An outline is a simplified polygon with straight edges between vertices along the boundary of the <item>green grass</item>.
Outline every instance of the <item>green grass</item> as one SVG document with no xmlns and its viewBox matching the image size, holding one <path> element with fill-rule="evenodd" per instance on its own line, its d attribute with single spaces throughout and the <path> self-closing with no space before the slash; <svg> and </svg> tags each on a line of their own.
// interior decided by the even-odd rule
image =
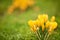
<svg viewBox="0 0 60 40">
<path fill-rule="evenodd" d="M 49 38 L 49 40 L 60 40 L 59 36 L 60 37 L 60 19 L 59 18 L 60 18 L 59 11 L 57 12 L 57 6 L 56 7 L 57 3 L 55 4 L 55 2 L 52 1 L 45 1 L 45 0 L 42 0 L 41 1 L 39 0 L 37 2 L 36 6 L 39 6 L 40 7 L 40 11 L 36 12 L 33 10 L 32 9 L 29 9 L 25 12 L 24 13 L 20 13 L 16 11 L 11 14 L 11 15 L 8 15 L 7 12 L 4 13 L 5 15 L 4 16 L 0 16 L 0 40 L 10 40 L 9 38 L 11 38 L 12 37 L 12 40 L 39 40 L 36 38 L 36 35 L 33 32 L 31 32 L 30 28 L 29 29 L 28 22 L 29 20 L 31 20 L 31 19 L 33 20 L 36 19 L 39 14 L 47 13 L 49 16 L 49 18 L 54 15 L 56 16 L 56 20 L 58 22 L 58 28 L 54 31 L 54 33 L 51 35 L 51 37 Z M 6 0 L 5 3 L 1 4 L 2 6 L 5 6 L 3 7 L 4 8 L 4 7 L 8 7 L 8 4 L 7 4 L 8 2 L 6 4 Z M 3 11 L 3 9 L 2 10 Z M 57 12 L 57 13 L 56 12 Z M 57 14 L 57 15 L 56 15 Z M 18 36 L 17 36 L 18 35 Z"/>
</svg>

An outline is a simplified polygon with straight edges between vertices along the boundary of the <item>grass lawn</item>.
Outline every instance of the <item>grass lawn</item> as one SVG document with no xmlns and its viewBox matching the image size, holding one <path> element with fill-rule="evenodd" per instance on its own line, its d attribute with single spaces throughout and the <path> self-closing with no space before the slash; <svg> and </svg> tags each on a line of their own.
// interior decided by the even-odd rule
<svg viewBox="0 0 60 40">
<path fill-rule="evenodd" d="M 38 10 L 37 12 L 31 9 L 28 9 L 26 12 L 22 13 L 17 12 L 19 11 L 15 11 L 10 15 L 8 15 L 6 11 L 4 14 L 6 14 L 4 16 L 0 16 L 0 40 L 39 40 L 35 37 L 37 36 L 32 32 L 31 31 L 28 25 L 28 22 L 31 18 L 32 20 L 36 19 L 39 14 L 43 14 L 47 13 L 49 16 L 49 18 L 54 15 L 56 16 L 56 20 L 58 23 L 58 27 L 53 33 L 50 37 L 49 40 L 60 40 L 60 13 L 59 15 L 60 11 L 59 12 L 60 9 L 58 9 L 58 4 L 57 6 L 58 2 L 54 1 L 50 0 L 52 1 L 45 0 L 47 1 L 43 0 L 38 0 L 36 6 L 39 6 L 40 8 L 39 12 Z M 6 0 L 4 3 L 3 1 L 1 5 L 3 8 L 8 6 L 7 2 L 8 3 Z M 10 3 L 9 2 L 9 4 L 10 4 Z M 2 11 L 3 11 L 3 10 L 2 9 Z M 56 14 L 56 12 L 57 12 L 57 13 Z"/>
</svg>

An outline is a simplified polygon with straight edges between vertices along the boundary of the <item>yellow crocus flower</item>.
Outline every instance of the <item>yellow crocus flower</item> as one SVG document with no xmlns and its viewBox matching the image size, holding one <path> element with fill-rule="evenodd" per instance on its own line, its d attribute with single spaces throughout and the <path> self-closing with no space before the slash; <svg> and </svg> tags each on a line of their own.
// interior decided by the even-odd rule
<svg viewBox="0 0 60 40">
<path fill-rule="evenodd" d="M 52 22 L 56 21 L 55 20 L 55 16 L 52 16 L 51 21 Z"/>
<path fill-rule="evenodd" d="M 40 23 L 41 28 L 42 26 L 42 30 L 43 32 L 45 28 L 44 24 L 44 20 L 43 19 L 39 19 Z"/>
<path fill-rule="evenodd" d="M 31 19 L 28 23 L 32 31 L 35 31 L 33 32 L 37 31 L 36 22 L 37 21 L 33 21 Z"/>
<path fill-rule="evenodd" d="M 38 15 L 38 19 L 39 19 L 43 18 L 43 15 Z"/>
<path fill-rule="evenodd" d="M 47 14 L 43 14 L 44 23 L 45 22 L 48 20 L 48 15 Z"/>
<path fill-rule="evenodd" d="M 43 19 L 45 23 L 48 19 L 48 15 L 46 14 L 42 14 L 44 15 L 38 15 L 38 19 Z"/>
<path fill-rule="evenodd" d="M 31 31 L 36 32 L 37 30 L 36 26 L 33 26 L 31 29 Z"/>
<path fill-rule="evenodd" d="M 44 24 L 40 27 L 42 27 L 42 31 L 44 31 L 45 27 Z"/>
<path fill-rule="evenodd" d="M 30 20 L 29 22 L 28 20 L 28 25 L 32 27 L 32 26 L 36 25 L 35 21 Z"/>
<path fill-rule="evenodd" d="M 40 22 L 37 18 L 36 23 L 36 24 L 39 28 L 40 26 Z"/>
<path fill-rule="evenodd" d="M 47 21 L 48 17 L 49 16 L 43 15 L 38 15 L 38 19 L 40 22 L 40 26 L 42 27 L 42 31 L 44 31 L 45 28 L 44 23 L 45 22 Z"/>
<path fill-rule="evenodd" d="M 52 29 L 56 29 L 57 27 L 57 22 L 51 22 L 50 27 L 51 25 Z"/>
<path fill-rule="evenodd" d="M 38 20 L 39 20 L 41 25 L 44 24 L 44 20 L 43 15 L 38 15 Z"/>
<path fill-rule="evenodd" d="M 41 27 L 44 23 L 44 20 L 42 19 L 40 21 L 39 19 L 40 22 Z"/>
<path fill-rule="evenodd" d="M 45 26 L 47 27 L 45 28 L 49 28 L 50 24 L 50 23 L 51 22 L 47 21 Z"/>
<path fill-rule="evenodd" d="M 42 14 L 44 15 L 38 15 L 38 19 L 37 19 L 34 21 L 30 20 L 28 23 L 32 31 L 35 32 L 38 30 L 39 30 L 40 26 L 41 27 L 43 32 L 45 28 L 48 29 L 48 33 L 52 33 L 51 32 L 55 30 L 53 29 L 56 29 L 58 24 L 57 23 L 56 21 L 55 23 L 55 16 L 52 16 L 51 20 L 49 22 L 48 18 L 48 15 L 46 14 Z"/>
<path fill-rule="evenodd" d="M 44 24 L 44 20 L 42 19 L 38 19 L 36 20 L 37 26 L 42 26 Z"/>
<path fill-rule="evenodd" d="M 50 32 L 57 28 L 57 22 L 52 22 L 50 23 L 50 27 L 48 31 L 49 32 Z"/>
<path fill-rule="evenodd" d="M 42 27 L 42 31 L 44 31 L 45 27 L 44 26 L 44 20 L 42 19 L 38 19 L 37 18 L 36 23 L 38 27 Z"/>
</svg>

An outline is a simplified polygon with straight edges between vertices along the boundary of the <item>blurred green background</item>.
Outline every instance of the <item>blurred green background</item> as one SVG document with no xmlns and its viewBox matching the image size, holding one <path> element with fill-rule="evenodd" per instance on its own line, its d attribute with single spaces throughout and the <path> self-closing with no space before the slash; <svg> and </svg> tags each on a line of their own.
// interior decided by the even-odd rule
<svg viewBox="0 0 60 40">
<path fill-rule="evenodd" d="M 35 11 L 30 8 L 26 11 L 22 13 L 21 13 L 18 11 L 17 10 L 15 11 L 10 15 L 9 16 L 7 12 L 8 6 L 10 6 L 12 4 L 12 0 L 0 0 L 0 40 L 39 40 L 35 37 L 37 36 L 32 32 L 31 31 L 27 23 L 28 21 L 28 20 L 32 19 L 36 19 L 39 14 L 47 13 L 49 16 L 49 18 L 54 15 L 55 17 L 56 15 L 56 20 L 58 23 L 58 27 L 50 37 L 49 40 L 60 40 L 60 0 L 36 0 L 36 4 L 34 4 L 40 8 L 40 10 L 36 12 L 37 11 Z"/>
</svg>

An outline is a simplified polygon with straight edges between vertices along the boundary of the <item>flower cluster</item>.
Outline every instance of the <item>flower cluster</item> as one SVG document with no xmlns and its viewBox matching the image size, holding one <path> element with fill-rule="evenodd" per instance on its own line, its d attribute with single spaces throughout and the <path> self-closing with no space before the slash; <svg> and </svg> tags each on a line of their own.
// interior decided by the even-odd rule
<svg viewBox="0 0 60 40">
<path fill-rule="evenodd" d="M 35 20 L 30 20 L 29 19 L 28 24 L 33 32 L 37 32 L 40 28 L 42 28 L 42 32 L 46 31 L 44 30 L 47 29 L 47 32 L 50 33 L 55 29 L 57 28 L 57 22 L 55 20 L 55 16 L 52 16 L 50 20 L 48 20 L 48 15 L 46 14 L 42 14 L 37 16 L 39 17 Z"/>
<path fill-rule="evenodd" d="M 21 10 L 26 10 L 29 5 L 29 7 L 35 4 L 35 1 L 33 0 L 14 0 L 12 4 L 8 9 L 8 13 L 11 13 L 15 10 L 13 9 L 19 8 Z"/>
</svg>

